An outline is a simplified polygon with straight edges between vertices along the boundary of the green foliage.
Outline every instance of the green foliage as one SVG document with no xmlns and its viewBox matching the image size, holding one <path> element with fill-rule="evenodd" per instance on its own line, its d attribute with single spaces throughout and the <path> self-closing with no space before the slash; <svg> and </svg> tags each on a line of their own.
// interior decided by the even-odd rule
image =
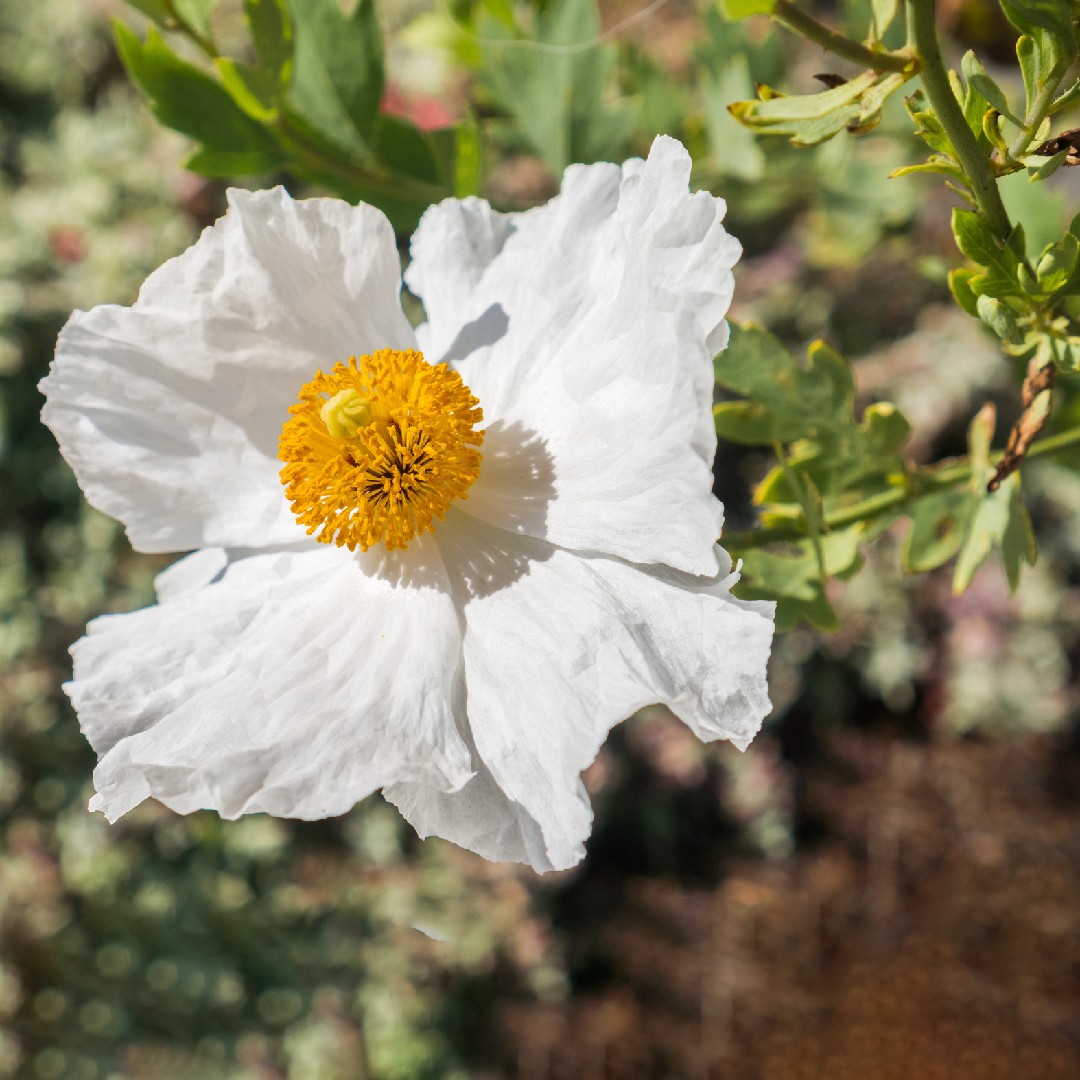
<svg viewBox="0 0 1080 1080">
<path fill-rule="evenodd" d="M 990 447 L 994 429 L 994 414 L 992 409 L 983 409 L 974 419 L 969 430 L 969 450 L 971 458 L 971 476 L 964 508 L 958 511 L 966 525 L 953 579 L 953 590 L 958 593 L 966 590 L 975 572 L 994 548 L 1000 549 L 1010 587 L 1015 590 L 1023 563 L 1035 564 L 1037 552 L 1034 535 L 1029 516 L 1020 496 L 1018 474 L 1010 475 L 994 493 L 987 493 L 987 484 L 994 471 L 990 458 Z"/>
<path fill-rule="evenodd" d="M 1030 103 L 1043 87 L 1060 80 L 1077 57 L 1076 7 L 1071 0 L 1000 0 L 1002 7 L 1010 21 L 1032 44 L 1022 50 L 1018 42 L 1018 52 Z"/>
<path fill-rule="evenodd" d="M 615 62 L 615 48 L 594 43 L 600 27 L 595 0 L 556 0 L 538 12 L 534 34 L 528 40 L 497 18 L 481 21 L 484 36 L 482 74 L 496 104 L 512 118 L 516 130 L 557 175 L 573 161 L 618 160 L 623 154 L 635 119 L 626 105 L 608 105 L 606 101 Z"/>
<path fill-rule="evenodd" d="M 244 14 L 250 40 L 245 59 L 221 55 L 213 42 L 209 0 L 191 0 L 177 11 L 140 8 L 163 27 L 184 33 L 207 54 L 209 65 L 203 69 L 180 58 L 153 27 L 144 42 L 122 23 L 116 26 L 117 43 L 125 65 L 160 121 L 200 143 L 187 162 L 189 169 L 219 178 L 286 170 L 348 199 L 366 199 L 381 206 L 399 230 L 409 231 L 429 204 L 444 196 L 476 191 L 480 156 L 477 127 L 472 120 L 438 132 L 425 132 L 411 121 L 379 111 L 385 80 L 381 30 L 372 0 L 361 0 L 346 9 L 336 0 L 244 0 Z"/>
<path fill-rule="evenodd" d="M 759 86 L 759 101 L 738 101 L 729 106 L 732 115 L 743 124 L 763 134 L 789 136 L 792 144 L 798 146 L 814 146 L 846 130 L 852 134 L 863 134 L 880 123 L 882 106 L 886 98 L 907 80 L 899 73 L 879 74 L 869 70 L 840 85 L 813 95 L 788 96 L 766 86 Z"/>
<path fill-rule="evenodd" d="M 745 578 L 740 595 L 777 599 L 780 624 L 788 627 L 803 619 L 823 628 L 835 627 L 835 617 L 825 591 L 828 577 L 850 577 L 860 566 L 859 545 L 875 535 L 881 523 L 868 518 L 833 528 L 851 507 L 890 489 L 902 489 L 907 482 L 907 467 L 900 453 L 911 429 L 904 415 L 884 401 L 866 409 L 860 421 L 854 414 L 854 383 L 850 364 L 823 342 L 812 343 L 802 366 L 777 339 L 760 327 L 733 325 L 729 346 L 714 362 L 717 385 L 746 396 L 744 400 L 724 401 L 713 407 L 719 437 L 750 445 L 773 446 L 779 462 L 755 488 L 754 502 L 762 507 L 761 520 L 766 529 L 796 528 L 795 536 L 784 538 L 776 550 L 742 549 L 736 540 L 731 549 L 745 560 Z"/>
<path fill-rule="evenodd" d="M 859 529 L 852 528 L 822 536 L 815 541 L 810 539 L 788 543 L 777 549 L 751 549 L 742 553 L 742 578 L 736 590 L 743 599 L 769 599 L 777 602 L 776 625 L 779 632 L 791 630 L 801 622 L 826 630 L 835 630 L 841 625 L 827 594 L 828 577 L 845 577 L 857 571 L 860 559 L 858 550 Z"/>
<path fill-rule="evenodd" d="M 286 94 L 286 103 L 297 115 L 325 138 L 339 145 L 344 151 L 369 165 L 377 161 L 371 143 L 384 83 L 384 71 L 381 33 L 372 0 L 359 0 L 348 14 L 337 0 L 304 0 L 290 5 L 295 29 L 293 70 Z"/>
<path fill-rule="evenodd" d="M 869 35 L 869 40 L 873 42 L 881 42 L 898 14 L 900 4 L 898 0 L 871 0 L 871 13 L 872 17 Z"/>
<path fill-rule="evenodd" d="M 284 159 L 274 139 L 238 106 L 227 90 L 200 69 L 182 60 L 171 51 L 156 30 L 150 28 L 145 43 L 118 21 L 114 26 L 120 56 L 132 78 L 150 100 L 153 113 L 162 123 L 198 141 L 200 145 L 188 162 L 189 167 L 214 177 L 266 171 L 279 165 Z"/>
<path fill-rule="evenodd" d="M 719 0 L 719 5 L 726 18 L 734 21 L 757 15 L 770 15 L 776 7 L 776 0 Z"/>
<path fill-rule="evenodd" d="M 1027 259 L 1023 230 L 1017 226 L 1007 243 L 997 239 L 979 213 L 957 209 L 953 215 L 953 231 L 958 246 L 964 255 L 982 269 L 976 271 L 957 269 L 950 274 L 950 285 L 957 302 L 969 313 L 981 319 L 1001 341 L 1008 352 L 1022 357 L 1044 349 L 1062 372 L 1080 371 L 1080 336 L 1073 332 L 1071 319 L 1056 312 L 1067 299 L 1080 294 L 1080 241 L 1074 231 L 1067 232 L 1061 240 L 1048 244 L 1032 262 Z"/>
<path fill-rule="evenodd" d="M 752 91 L 748 61 L 744 53 L 734 57 L 717 73 L 704 75 L 701 84 L 710 143 L 717 161 L 724 172 L 747 179 L 757 179 L 765 173 L 765 156 L 752 131 L 736 121 L 728 107 L 731 102 L 739 100 Z"/>
</svg>

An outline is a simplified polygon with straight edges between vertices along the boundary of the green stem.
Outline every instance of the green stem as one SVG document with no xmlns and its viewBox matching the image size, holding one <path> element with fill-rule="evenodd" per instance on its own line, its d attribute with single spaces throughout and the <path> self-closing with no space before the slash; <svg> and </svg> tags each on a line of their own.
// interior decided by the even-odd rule
<svg viewBox="0 0 1080 1080">
<path fill-rule="evenodd" d="M 195 44 L 211 59 L 217 58 L 219 53 L 212 40 L 204 36 L 182 17 L 176 8 L 173 0 L 164 0 L 164 4 L 169 16 L 177 25 L 177 29 L 185 35 Z"/>
<path fill-rule="evenodd" d="M 792 0 L 777 0 L 771 16 L 783 26 L 829 51 L 860 66 L 878 71 L 890 71 L 913 75 L 918 69 L 918 60 L 907 52 L 895 52 L 863 45 L 830 28 L 798 7 Z"/>
<path fill-rule="evenodd" d="M 913 75 L 918 69 L 918 60 L 907 52 L 895 52 L 863 45 L 830 28 L 798 7 L 792 0 L 777 0 L 771 16 L 783 26 L 829 51 L 860 66 L 878 71 L 890 71 Z"/>
<path fill-rule="evenodd" d="M 1032 138 L 1049 112 L 1054 100 L 1054 96 L 1060 83 L 1060 79 L 1048 79 L 1037 92 L 1025 118 L 1023 128 L 1008 149 L 1008 159 L 1016 159 L 1027 152 Z"/>
<path fill-rule="evenodd" d="M 823 523 L 825 531 L 832 531 L 863 522 L 869 522 L 887 511 L 899 509 L 931 493 L 969 482 L 973 473 L 970 459 L 965 458 L 943 463 L 907 478 L 906 482 L 853 504 L 825 514 Z M 762 547 L 772 543 L 806 540 L 809 535 L 805 529 L 795 525 L 779 525 L 738 532 L 725 533 L 721 540 L 723 545 L 737 552 Z M 1080 426 L 1045 438 L 1030 447 L 1025 460 L 1029 461 L 1080 446 Z M 992 465 L 1001 460 L 1003 454 L 999 452 L 991 456 Z"/>
<path fill-rule="evenodd" d="M 978 208 L 995 234 L 1005 242 L 1013 229 L 988 162 L 966 120 L 953 92 L 939 47 L 935 16 L 935 0 L 909 0 L 909 27 L 914 37 L 914 43 L 922 62 L 921 78 L 927 96 L 954 149 L 970 185 Z"/>
</svg>

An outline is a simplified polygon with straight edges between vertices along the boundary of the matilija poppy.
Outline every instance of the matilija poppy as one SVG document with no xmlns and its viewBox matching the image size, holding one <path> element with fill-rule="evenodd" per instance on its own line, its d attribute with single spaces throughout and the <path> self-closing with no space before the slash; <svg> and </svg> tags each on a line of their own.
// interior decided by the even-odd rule
<svg viewBox="0 0 1080 1080">
<path fill-rule="evenodd" d="M 678 141 L 658 138 L 646 161 L 570 167 L 558 198 L 523 214 L 500 214 L 475 197 L 432 206 L 415 234 L 406 283 L 424 302 L 428 321 L 414 331 L 401 309 L 399 262 L 391 226 L 376 208 L 328 199 L 294 200 L 283 190 L 229 193 L 229 211 L 189 249 L 148 277 L 133 307 L 104 306 L 74 314 L 60 336 L 42 413 L 92 505 L 122 521 L 137 551 L 191 553 L 158 576 L 155 607 L 96 619 L 73 649 L 74 674 L 66 689 L 99 760 L 91 806 L 115 820 L 149 796 L 182 813 L 210 807 L 226 818 L 254 812 L 309 819 L 341 814 L 379 788 L 423 836 L 437 834 L 490 858 L 525 861 L 539 871 L 569 867 L 581 859 L 593 816 L 580 776 L 614 725 L 647 703 L 665 703 L 703 739 L 749 744 L 769 708 L 765 672 L 772 635 L 772 605 L 734 599 L 731 562 L 717 544 L 723 509 L 712 494 L 712 355 L 724 345 L 738 244 L 722 228 L 723 201 L 688 189 L 690 159 Z"/>
</svg>

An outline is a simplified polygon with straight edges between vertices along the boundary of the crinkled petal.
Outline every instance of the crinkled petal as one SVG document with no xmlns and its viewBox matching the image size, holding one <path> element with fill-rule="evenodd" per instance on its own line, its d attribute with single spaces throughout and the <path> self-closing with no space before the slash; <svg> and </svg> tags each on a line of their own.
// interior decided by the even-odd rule
<svg viewBox="0 0 1080 1080">
<path fill-rule="evenodd" d="M 461 626 L 440 565 L 414 562 L 417 580 L 389 581 L 341 548 L 261 554 L 237 561 L 202 585 L 198 583 L 215 565 L 209 556 L 174 573 L 159 607 L 96 619 L 74 648 L 74 679 L 66 686 L 86 735 L 99 756 L 92 807 L 114 820 L 151 795 L 182 814 L 208 807 L 229 818 L 256 811 L 310 819 L 340 814 L 384 784 L 416 780 L 435 790 L 456 790 L 472 777 L 471 752 L 459 733 L 451 696 L 460 671 Z"/>
<path fill-rule="evenodd" d="M 54 363 L 41 388 L 47 399 L 42 418 L 53 430 L 90 503 L 124 523 L 134 548 L 147 551 L 173 551 L 215 546 L 262 548 L 304 536 L 289 510 L 278 476 L 277 442 L 290 405 L 318 368 L 383 347 L 413 348 L 415 339 L 400 307 L 399 262 L 392 229 L 379 210 L 328 199 L 295 201 L 278 188 L 260 193 L 230 191 L 230 210 L 186 252 L 151 274 L 131 309 L 110 305 L 74 314 L 61 333 Z"/>
<path fill-rule="evenodd" d="M 715 437 L 711 416 L 714 354 L 726 341 L 725 317 L 741 246 L 723 229 L 724 202 L 706 193 L 689 194 L 690 158 L 678 142 L 661 136 L 644 163 L 570 167 L 560 195 L 547 205 L 509 219 L 445 204 L 427 214 L 418 232 L 408 280 L 429 306 L 430 323 L 423 336 L 441 348 L 479 398 L 487 421 L 517 428 L 542 442 L 551 464 L 550 491 L 533 493 L 529 506 L 508 520 L 505 509 L 513 494 L 498 483 L 504 474 L 484 468 L 469 495 L 469 512 L 492 523 L 578 550 L 608 553 L 644 564 L 664 563 L 689 573 L 716 574 L 715 542 L 722 526 L 722 508 L 711 492 Z M 462 276 L 449 253 L 472 252 Z"/>
<path fill-rule="evenodd" d="M 773 630 L 773 604 L 738 601 L 729 594 L 734 575 L 694 578 L 665 568 L 644 568 L 606 557 L 587 557 L 476 524 L 471 535 L 461 526 L 440 533 L 440 547 L 450 574 L 467 583 L 463 601 L 466 624 L 464 655 L 470 731 L 482 767 L 468 784 L 454 793 L 433 792 L 413 783 L 386 792 L 422 835 L 435 833 L 491 858 L 526 861 L 539 871 L 568 868 L 581 859 L 593 816 L 580 778 L 613 726 L 646 704 L 665 703 L 704 740 L 726 739 L 745 749 L 769 710 L 766 671 Z M 725 572 L 731 567 L 722 551 L 719 559 Z"/>
<path fill-rule="evenodd" d="M 513 230 L 515 215 L 498 213 L 484 200 L 471 197 L 462 200 L 448 199 L 429 208 L 425 213 L 411 243 L 412 260 L 406 271 L 405 280 L 411 291 L 423 298 L 428 321 L 418 331 L 421 347 L 431 359 L 441 359 L 449 353 L 463 324 L 462 317 L 468 310 L 474 292 L 489 264 L 499 253 Z"/>
</svg>

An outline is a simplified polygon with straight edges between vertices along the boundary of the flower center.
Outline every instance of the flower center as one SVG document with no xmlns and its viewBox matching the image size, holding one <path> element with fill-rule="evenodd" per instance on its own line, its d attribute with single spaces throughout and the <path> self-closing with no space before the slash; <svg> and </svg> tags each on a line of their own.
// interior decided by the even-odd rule
<svg viewBox="0 0 1080 1080">
<path fill-rule="evenodd" d="M 320 371 L 301 389 L 298 403 L 292 406 L 279 441 L 280 475 L 295 517 L 317 540 L 364 550 L 383 540 L 388 550 L 404 549 L 416 534 L 434 529 L 433 519 L 441 518 L 454 499 L 465 497 L 479 470 L 483 432 L 473 429 L 484 417 L 478 403 L 458 374 L 444 364 L 430 365 L 419 352 L 385 349 L 336 365 L 328 375 Z"/>
</svg>

